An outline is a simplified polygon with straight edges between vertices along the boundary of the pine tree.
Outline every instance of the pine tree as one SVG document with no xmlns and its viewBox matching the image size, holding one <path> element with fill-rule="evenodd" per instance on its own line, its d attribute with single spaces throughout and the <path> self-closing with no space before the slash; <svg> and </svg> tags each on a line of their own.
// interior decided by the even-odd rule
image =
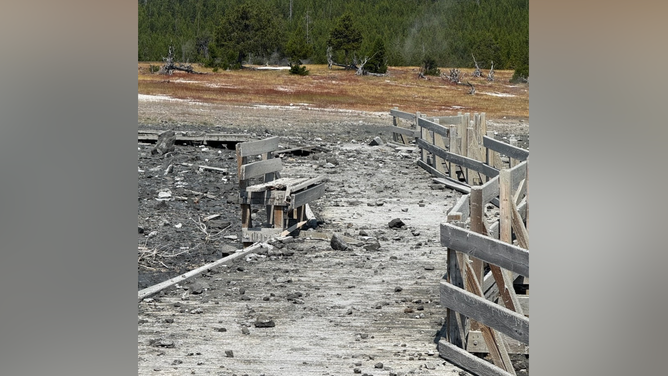
<svg viewBox="0 0 668 376">
<path fill-rule="evenodd" d="M 344 64 L 350 65 L 349 53 L 359 49 L 363 41 L 363 37 L 360 31 L 355 27 L 351 13 L 346 13 L 338 19 L 336 25 L 331 31 L 327 44 L 337 51 L 344 50 Z"/>
</svg>

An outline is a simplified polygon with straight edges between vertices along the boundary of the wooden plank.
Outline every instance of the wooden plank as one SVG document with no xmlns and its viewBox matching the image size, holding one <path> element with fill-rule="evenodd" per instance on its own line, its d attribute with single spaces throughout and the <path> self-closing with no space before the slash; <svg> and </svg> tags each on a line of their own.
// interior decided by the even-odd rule
<svg viewBox="0 0 668 376">
<path fill-rule="evenodd" d="M 295 192 L 308 187 L 312 185 L 318 184 L 324 181 L 326 179 L 322 176 L 318 176 L 298 183 L 292 183 L 288 186 L 291 192 Z"/>
<path fill-rule="evenodd" d="M 417 122 L 418 126 L 419 126 L 430 131 L 437 133 L 445 137 L 449 137 L 449 129 L 435 122 L 430 121 L 424 118 L 420 117 Z"/>
<path fill-rule="evenodd" d="M 387 127 L 382 127 L 381 130 L 398 134 L 406 135 L 413 138 L 415 137 L 419 137 L 420 135 L 418 131 L 411 129 L 401 127 L 397 126 L 385 126 Z"/>
<path fill-rule="evenodd" d="M 466 344 L 466 350 L 471 353 L 489 353 L 488 349 L 481 332 L 476 330 L 470 330 L 467 335 Z M 529 346 L 509 337 L 502 333 L 498 333 L 502 337 L 506 345 L 509 354 L 529 354 Z"/>
<path fill-rule="evenodd" d="M 510 169 L 511 179 L 512 184 L 511 187 L 511 191 L 514 192 L 517 190 L 521 181 L 526 179 L 526 160 L 516 165 Z"/>
<path fill-rule="evenodd" d="M 262 140 L 246 142 L 239 144 L 240 153 L 242 157 L 257 155 L 272 152 L 278 149 L 279 137 L 276 136 Z"/>
<path fill-rule="evenodd" d="M 291 198 L 290 202 L 289 209 L 294 209 L 298 207 L 308 203 L 324 195 L 325 191 L 325 184 L 320 184 L 315 186 L 297 193 L 291 194 Z"/>
<path fill-rule="evenodd" d="M 282 168 L 282 163 L 280 158 L 275 158 L 249 163 L 241 166 L 239 176 L 239 180 L 247 180 L 255 177 L 262 176 L 268 173 L 280 171 Z"/>
<path fill-rule="evenodd" d="M 511 177 L 511 172 L 507 169 L 501 169 L 499 176 L 499 217 L 500 227 L 499 225 L 500 241 L 512 244 L 512 221 L 511 223 L 512 213 L 511 200 L 512 200 Z"/>
<path fill-rule="evenodd" d="M 456 140 L 457 140 L 457 125 L 450 125 L 449 128 L 450 137 L 449 138 L 449 151 L 453 153 L 458 153 L 458 149 Z M 456 171 L 457 166 L 452 162 L 448 162 L 449 176 L 452 179 L 458 180 L 457 176 Z"/>
<path fill-rule="evenodd" d="M 458 115 L 454 116 L 443 116 L 435 118 L 439 120 L 439 124 L 446 125 L 455 125 L 460 124 L 462 120 L 462 116 L 461 115 Z"/>
<path fill-rule="evenodd" d="M 469 202 L 469 197 L 470 197 L 467 193 L 466 195 L 462 195 L 460 198 L 450 210 L 449 212 L 457 212 L 462 214 L 462 221 L 467 221 L 465 220 L 469 218 L 470 213 Z"/>
<path fill-rule="evenodd" d="M 305 181 L 308 178 L 282 178 L 274 180 L 268 182 L 254 185 L 246 187 L 246 191 L 251 192 L 262 192 L 271 189 L 285 189 L 289 185 L 291 185 Z"/>
<path fill-rule="evenodd" d="M 415 121 L 416 115 L 414 114 L 405 112 L 393 109 L 390 109 L 390 114 L 395 117 L 411 121 Z"/>
<path fill-rule="evenodd" d="M 209 134 L 191 135 L 175 132 L 175 142 L 199 142 L 204 143 L 208 141 L 211 141 L 227 143 L 237 143 L 247 141 L 250 137 L 246 134 L 224 134 L 220 133 L 216 134 Z M 138 131 L 138 142 L 146 142 L 157 141 L 159 134 L 165 131 L 148 132 L 146 131 Z"/>
<path fill-rule="evenodd" d="M 512 229 L 516 235 L 517 240 L 519 246 L 528 250 L 529 250 L 529 235 L 527 230 L 522 220 L 521 215 L 518 210 L 517 206 L 513 200 L 511 200 L 512 220 Z"/>
<path fill-rule="evenodd" d="M 435 146 L 440 148 L 444 150 L 446 149 L 445 141 L 444 140 L 444 136 L 434 131 L 433 136 L 434 138 L 433 143 Z M 435 164 L 435 168 L 442 173 L 445 174 L 447 173 L 445 163 L 446 165 L 446 161 L 436 155 L 434 159 Z M 434 119 L 437 124 L 439 119 Z M 444 127 L 447 131 L 449 129 Z"/>
<path fill-rule="evenodd" d="M 466 335 L 465 330 L 467 326 L 467 317 L 454 310 L 447 307 L 446 316 L 447 339 L 453 344 L 460 347 L 464 347 Z M 460 288 L 464 288 L 464 272 L 460 267 L 460 258 L 455 250 L 448 248 L 447 253 L 446 281 L 453 286 L 456 286 Z"/>
<path fill-rule="evenodd" d="M 485 325 L 495 329 L 515 339 L 524 343 L 529 344 L 529 321 L 526 317 L 485 299 L 445 281 L 440 281 L 440 305 L 458 312 Z"/>
<path fill-rule="evenodd" d="M 461 182 L 457 182 L 451 179 L 446 176 L 445 176 L 441 178 L 433 178 L 432 180 L 438 183 L 443 184 L 447 187 L 458 191 L 465 194 L 469 194 L 470 192 L 471 187 Z"/>
<path fill-rule="evenodd" d="M 474 159 L 462 156 L 452 153 L 430 144 L 418 138 L 417 144 L 420 148 L 438 156 L 450 162 L 454 163 L 463 167 L 472 169 L 485 175 L 491 177 L 497 176 L 499 170 L 494 168 Z"/>
<path fill-rule="evenodd" d="M 262 247 L 262 244 L 257 244 L 242 250 L 238 250 L 234 253 L 230 255 L 185 273 L 181 275 L 162 282 L 139 291 L 138 294 L 138 302 L 164 289 L 172 286 L 178 283 L 184 282 L 202 273 L 207 271 L 243 256 Z"/>
<path fill-rule="evenodd" d="M 480 329 L 483 334 L 483 337 L 495 365 L 515 375 L 514 369 L 510 360 L 503 338 L 493 329 L 488 326 L 475 322 L 471 322 L 471 329 Z M 481 288 L 480 282 L 481 278 L 478 278 L 477 274 L 482 274 L 482 268 L 480 271 L 474 270 L 474 266 L 466 262 L 466 255 L 464 258 L 466 267 L 467 289 L 475 295 L 484 299 L 484 295 Z M 472 193 L 471 201 L 481 201 L 480 191 L 476 192 L 475 189 Z M 478 325 L 473 325 L 475 323 Z M 472 222 L 473 224 L 473 215 Z"/>
<path fill-rule="evenodd" d="M 419 166 L 434 176 L 443 178 L 446 177 L 445 175 L 431 166 L 421 160 L 417 160 L 417 165 Z"/>
<path fill-rule="evenodd" d="M 524 315 L 528 317 L 530 314 L 530 308 L 529 310 L 530 304 L 530 296 L 528 295 L 517 295 L 517 299 Z M 500 300 L 499 303 L 503 305 L 503 301 Z"/>
<path fill-rule="evenodd" d="M 521 161 L 523 161 L 527 159 L 529 155 L 529 151 L 509 144 L 501 141 L 496 140 L 488 136 L 483 136 L 483 144 L 486 148 L 490 149 L 514 159 Z"/>
<path fill-rule="evenodd" d="M 511 244 L 506 243 L 444 222 L 441 226 L 440 237 L 442 246 L 455 249 L 460 252 L 463 252 L 471 256 L 479 258 L 487 262 L 509 270 L 524 276 L 529 277 L 529 251 Z"/>
<path fill-rule="evenodd" d="M 498 175 L 484 183 L 481 187 L 483 191 L 482 193 L 483 199 L 483 205 L 491 201 L 495 198 L 499 196 L 499 180 Z"/>
<path fill-rule="evenodd" d="M 445 340 L 441 339 L 438 344 L 438 351 L 440 356 L 455 365 L 477 376 L 511 376 L 513 375 L 492 364 L 460 348 L 449 343 Z"/>
<path fill-rule="evenodd" d="M 242 241 L 246 243 L 265 242 L 271 239 L 279 236 L 284 231 L 283 228 L 250 228 L 248 229 L 242 229 Z"/>
</svg>

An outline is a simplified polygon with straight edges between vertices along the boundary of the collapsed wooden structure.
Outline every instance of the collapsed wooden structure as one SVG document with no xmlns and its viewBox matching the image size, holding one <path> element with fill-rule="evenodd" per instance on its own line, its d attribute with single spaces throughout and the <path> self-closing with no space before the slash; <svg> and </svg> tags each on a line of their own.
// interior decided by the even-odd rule
<svg viewBox="0 0 668 376">
<path fill-rule="evenodd" d="M 284 236 L 301 227 L 313 216 L 308 205 L 311 201 L 323 196 L 325 192 L 324 177 L 320 176 L 313 177 L 281 178 L 282 163 L 280 158 L 275 158 L 275 154 L 278 150 L 279 140 L 278 136 L 262 140 L 245 142 L 236 144 L 236 150 L 238 167 L 239 195 L 239 203 L 241 208 L 242 240 L 244 247 L 260 241 L 265 241 L 273 237 Z M 265 207 L 269 227 L 254 227 L 251 218 L 252 212 L 251 205 L 260 205 Z"/>
<path fill-rule="evenodd" d="M 434 180 L 464 193 L 448 213 L 446 223 L 441 224 L 440 237 L 441 245 L 447 248 L 447 274 L 440 282 L 440 304 L 446 308 L 446 323 L 438 347 L 439 354 L 448 361 L 477 375 L 516 375 L 508 354 L 529 354 L 529 303 L 528 166 L 529 151 L 496 140 L 486 130 L 485 114 L 461 114 L 429 120 L 423 115 L 402 112 L 395 108 L 389 112 L 393 117 L 393 140 L 406 144 L 413 143 L 421 150 L 418 165 L 433 175 Z M 485 209 L 490 205 L 499 216 L 491 215 L 492 220 L 486 220 Z M 494 364 L 475 356 L 488 353 Z M 409 120 L 409 127 L 400 127 L 400 119 Z"/>
</svg>

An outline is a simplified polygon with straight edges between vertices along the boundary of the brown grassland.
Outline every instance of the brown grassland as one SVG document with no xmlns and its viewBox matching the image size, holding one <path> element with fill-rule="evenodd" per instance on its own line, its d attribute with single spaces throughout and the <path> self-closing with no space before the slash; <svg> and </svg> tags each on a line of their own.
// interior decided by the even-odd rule
<svg viewBox="0 0 668 376">
<path fill-rule="evenodd" d="M 429 76 L 427 80 L 418 78 L 418 67 L 389 67 L 387 76 L 357 76 L 354 71 L 335 67 L 330 71 L 326 65 L 306 65 L 311 74 L 304 76 L 291 75 L 287 70 L 265 70 L 245 69 L 233 71 L 219 71 L 214 73 L 211 69 L 196 65 L 193 69 L 207 74 L 189 74 L 176 71 L 172 76 L 150 73 L 150 65 L 160 65 L 160 63 L 139 62 L 138 67 L 138 93 L 153 95 L 166 95 L 176 98 L 202 102 L 240 105 L 257 104 L 287 106 L 292 104 L 317 108 L 342 109 L 378 112 L 387 112 L 396 106 L 402 111 L 428 113 L 432 116 L 454 115 L 460 112 L 485 112 L 488 118 L 529 119 L 529 84 L 509 84 L 513 71 L 495 71 L 495 81 L 489 82 L 484 78 L 472 77 L 473 69 L 460 69 L 465 75 L 460 85 L 454 84 L 441 77 Z M 473 84 L 476 90 L 475 95 L 470 95 L 466 82 Z M 449 72 L 449 68 L 440 68 L 442 73 Z"/>
</svg>

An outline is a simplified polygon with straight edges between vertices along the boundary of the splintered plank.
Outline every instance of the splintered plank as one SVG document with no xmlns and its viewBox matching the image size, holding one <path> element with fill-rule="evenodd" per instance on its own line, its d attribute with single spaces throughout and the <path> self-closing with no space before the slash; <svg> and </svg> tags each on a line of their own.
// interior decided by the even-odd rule
<svg viewBox="0 0 668 376">
<path fill-rule="evenodd" d="M 278 149 L 279 137 L 273 137 L 262 140 L 245 142 L 238 145 L 240 152 L 240 156 L 243 157 L 257 155 L 272 152 Z"/>
<path fill-rule="evenodd" d="M 445 307 L 451 309 L 494 329 L 500 331 L 508 336 L 524 343 L 529 344 L 529 319 L 524 316 L 485 299 L 445 281 L 440 281 L 440 304 Z"/>
<path fill-rule="evenodd" d="M 444 222 L 441 226 L 440 238 L 442 246 L 455 249 L 460 252 L 466 253 L 470 256 L 479 258 L 487 262 L 509 270 L 529 278 L 529 251 L 517 246 L 494 239 Z"/>
<path fill-rule="evenodd" d="M 282 163 L 280 158 L 275 158 L 249 163 L 241 166 L 239 173 L 239 180 L 245 180 L 264 175 L 271 172 L 276 172 L 282 170 Z"/>
</svg>

